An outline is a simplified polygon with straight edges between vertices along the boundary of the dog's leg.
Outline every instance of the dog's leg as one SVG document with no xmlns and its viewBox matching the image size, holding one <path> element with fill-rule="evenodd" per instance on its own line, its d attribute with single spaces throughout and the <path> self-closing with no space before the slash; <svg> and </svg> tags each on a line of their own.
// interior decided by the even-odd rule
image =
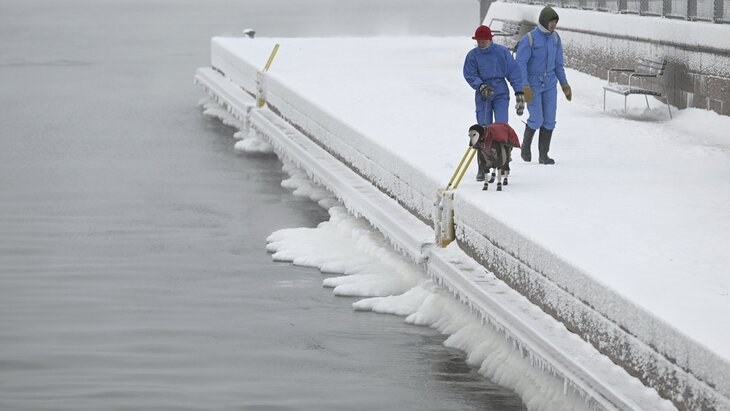
<svg viewBox="0 0 730 411">
<path fill-rule="evenodd" d="M 490 176 L 489 183 L 493 183 L 495 180 L 495 173 L 496 167 L 491 169 L 491 174 Z"/>
<path fill-rule="evenodd" d="M 508 170 L 504 170 L 503 184 L 504 186 L 508 185 L 508 178 L 510 170 L 506 169 Z"/>
<path fill-rule="evenodd" d="M 501 168 L 498 168 L 496 169 L 497 173 L 496 177 L 497 181 L 497 191 L 502 191 L 502 181 Z"/>
</svg>

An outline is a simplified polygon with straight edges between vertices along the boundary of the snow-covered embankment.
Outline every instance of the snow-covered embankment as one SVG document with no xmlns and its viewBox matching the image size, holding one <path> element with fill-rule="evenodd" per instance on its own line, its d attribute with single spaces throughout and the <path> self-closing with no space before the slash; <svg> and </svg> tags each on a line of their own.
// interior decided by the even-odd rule
<svg viewBox="0 0 730 411">
<path fill-rule="evenodd" d="M 196 77 L 213 96 L 247 127 L 269 141 L 278 153 L 304 169 L 311 178 L 327 187 L 354 214 L 364 216 L 400 250 L 414 261 L 422 263 L 437 283 L 442 284 L 486 321 L 487 325 L 518 344 L 524 355 L 563 379 L 572 390 L 588 396 L 599 409 L 658 409 L 656 395 L 647 394 L 645 388 L 636 387 L 636 381 L 595 351 L 592 346 L 577 338 L 552 318 L 541 312 L 470 258 L 455 243 L 443 250 L 433 245 L 433 232 L 424 221 L 429 221 L 439 183 L 420 172 L 406 161 L 375 143 L 353 127 L 336 118 L 277 79 L 259 76 L 256 67 L 214 40 L 213 45 L 214 66 L 225 74 L 202 68 Z M 595 287 L 578 273 L 563 269 L 568 265 L 502 226 L 499 222 L 487 218 L 467 202 L 461 203 L 457 200 L 457 231 L 461 245 L 474 256 L 498 272 L 511 274 L 513 279 L 525 278 L 523 294 L 543 295 L 549 311 L 556 311 L 554 307 L 595 327 L 597 335 L 620 335 L 620 326 L 595 312 L 582 301 L 532 268 L 546 261 L 556 274 L 574 287 L 583 284 L 584 291 L 595 291 Z M 630 335 L 621 335 L 636 356 L 653 364 L 668 360 L 658 358 L 645 343 Z M 253 95 L 257 89 L 265 90 L 269 104 L 265 109 L 255 109 Z M 653 371 L 671 376 L 680 372 L 663 363 Z M 682 382 L 696 395 L 703 390 L 683 376 Z M 506 244 L 501 240 L 510 239 L 513 244 Z"/>
</svg>

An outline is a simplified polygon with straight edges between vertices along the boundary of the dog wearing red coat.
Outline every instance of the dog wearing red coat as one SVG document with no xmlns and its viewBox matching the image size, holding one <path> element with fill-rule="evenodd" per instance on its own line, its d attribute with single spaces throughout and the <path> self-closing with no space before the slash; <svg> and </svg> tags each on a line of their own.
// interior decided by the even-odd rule
<svg viewBox="0 0 730 411">
<path fill-rule="evenodd" d="M 510 170 L 511 154 L 513 148 L 520 148 L 520 141 L 514 129 L 506 123 L 494 123 L 485 127 L 477 124 L 473 125 L 469 129 L 470 145 L 477 150 L 478 162 L 481 168 L 492 169 L 490 180 L 485 180 L 482 190 L 488 190 L 488 185 L 496 180 L 497 182 L 497 191 L 502 191 L 502 185 L 508 185 L 508 178 Z"/>
</svg>

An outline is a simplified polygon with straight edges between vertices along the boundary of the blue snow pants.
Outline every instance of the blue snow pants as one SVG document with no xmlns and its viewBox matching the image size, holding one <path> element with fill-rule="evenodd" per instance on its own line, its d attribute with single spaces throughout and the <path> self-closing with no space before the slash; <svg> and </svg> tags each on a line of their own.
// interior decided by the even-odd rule
<svg viewBox="0 0 730 411">
<path fill-rule="evenodd" d="M 487 101 L 483 101 L 478 89 L 475 94 L 476 119 L 478 124 L 485 126 L 495 122 L 508 123 L 508 110 L 510 98 L 509 93 L 496 93 L 489 97 Z"/>
<path fill-rule="evenodd" d="M 555 127 L 556 123 L 557 99 L 557 80 L 554 74 L 550 74 L 543 76 L 534 76 L 528 75 L 530 87 L 532 88 L 534 95 L 533 100 L 527 104 L 527 109 L 529 113 L 527 124 L 531 129 L 537 130 L 542 127 L 552 131 Z"/>
</svg>

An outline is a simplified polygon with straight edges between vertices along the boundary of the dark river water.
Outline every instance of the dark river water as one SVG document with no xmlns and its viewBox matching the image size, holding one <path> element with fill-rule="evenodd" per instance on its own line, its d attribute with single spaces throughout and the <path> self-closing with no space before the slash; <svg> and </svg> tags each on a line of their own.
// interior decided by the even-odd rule
<svg viewBox="0 0 730 411">
<path fill-rule="evenodd" d="M 192 82 L 195 69 L 209 64 L 209 38 L 214 35 L 238 35 L 243 28 L 254 27 L 261 36 L 311 36 L 397 34 L 470 34 L 477 22 L 478 1 L 372 1 L 74 0 L 0 0 L 0 410 L 522 410 L 519 397 L 491 383 L 464 364 L 464 354 L 442 347 L 443 337 L 432 329 L 408 325 L 400 317 L 352 311 L 353 299 L 333 297 L 318 271 L 272 262 L 264 239 L 276 229 L 315 225 L 328 217 L 324 209 L 281 188 L 281 164 L 274 156 L 243 156 L 233 150 L 233 129 L 203 115 L 197 103 L 204 95 Z"/>
</svg>

